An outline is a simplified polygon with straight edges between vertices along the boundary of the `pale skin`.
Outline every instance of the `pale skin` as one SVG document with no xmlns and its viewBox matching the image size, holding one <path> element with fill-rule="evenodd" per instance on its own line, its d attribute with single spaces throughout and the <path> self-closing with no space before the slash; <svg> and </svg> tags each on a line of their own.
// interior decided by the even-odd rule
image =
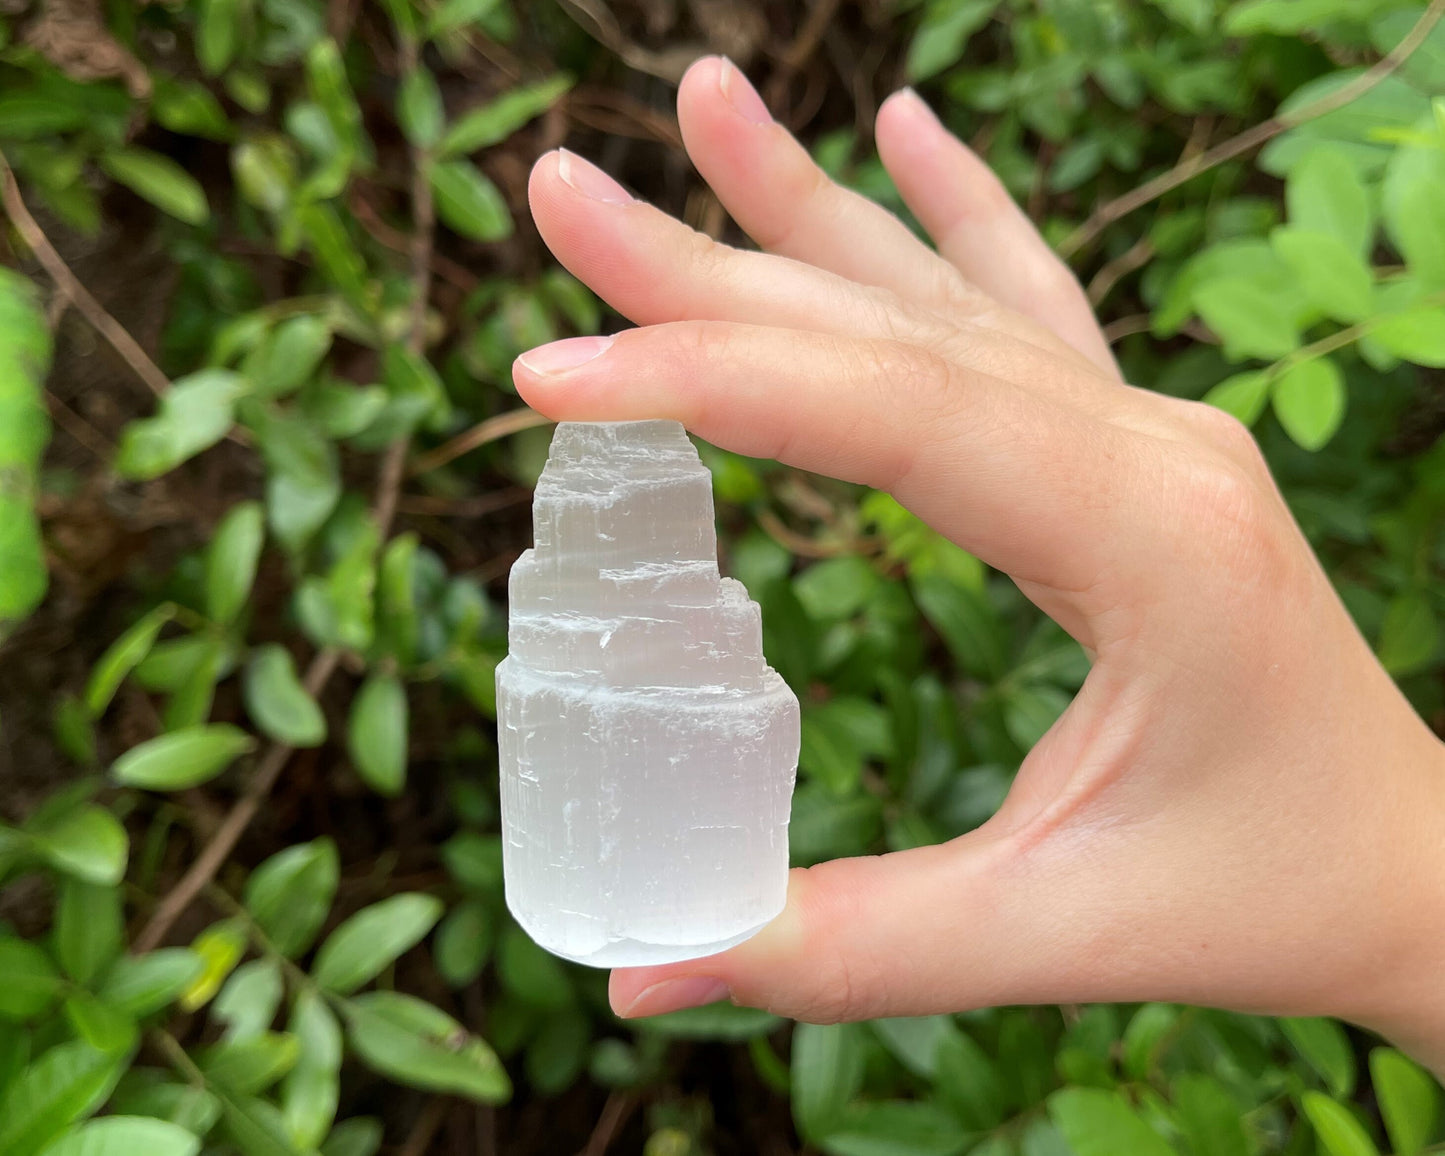
<svg viewBox="0 0 1445 1156">
<path fill-rule="evenodd" d="M 722 246 L 640 201 L 582 158 L 556 151 L 537 162 L 529 189 L 535 221 L 559 261 L 638 327 L 611 338 L 571 338 L 524 354 L 513 370 L 522 397 L 554 420 L 675 419 L 717 446 L 884 489 L 951 539 L 1003 572 L 1089 651 L 1094 666 L 1076 701 L 1026 759 L 1000 812 L 980 829 L 943 845 L 793 871 L 786 911 L 754 939 L 709 959 L 613 972 L 612 1007 L 631 1018 L 727 999 L 816 1023 L 1016 1004 L 1165 1000 L 1276 1014 L 1337 1016 L 1377 1030 L 1436 1070 L 1445 1070 L 1445 752 L 1373 657 L 1291 517 L 1247 429 L 1220 411 L 1126 385 L 1082 291 L 985 166 L 906 91 L 881 107 L 875 131 L 882 159 L 936 252 L 882 208 L 830 182 L 726 60 L 695 63 L 678 92 L 679 121 L 690 158 L 761 253 Z"/>
</svg>

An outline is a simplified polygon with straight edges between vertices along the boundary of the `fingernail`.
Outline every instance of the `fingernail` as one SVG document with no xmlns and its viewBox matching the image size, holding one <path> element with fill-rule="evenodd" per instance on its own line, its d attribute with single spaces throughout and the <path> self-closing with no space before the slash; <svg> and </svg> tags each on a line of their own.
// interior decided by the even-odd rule
<svg viewBox="0 0 1445 1156">
<path fill-rule="evenodd" d="M 914 109 L 936 124 L 939 123 L 937 116 L 931 108 L 912 87 L 905 87 L 897 93 L 898 98 L 909 103 Z"/>
<path fill-rule="evenodd" d="M 730 991 L 723 981 L 711 977 L 695 976 L 662 981 L 646 988 L 624 1009 L 618 1012 L 623 1019 L 657 1015 L 688 1008 L 703 1006 L 726 998 Z"/>
<path fill-rule="evenodd" d="M 526 369 L 539 375 L 557 375 L 573 370 L 599 357 L 614 343 L 615 336 L 583 336 L 560 340 L 535 348 L 520 356 L 517 360 Z"/>
<path fill-rule="evenodd" d="M 723 58 L 719 78 L 719 87 L 724 98 L 739 114 L 752 123 L 763 125 L 772 123 L 773 119 L 762 99 L 743 73 L 728 58 Z"/>
<path fill-rule="evenodd" d="M 634 199 L 623 187 L 601 169 L 566 149 L 559 149 L 558 174 L 565 183 L 584 196 L 604 203 L 621 204 L 633 203 Z"/>
</svg>

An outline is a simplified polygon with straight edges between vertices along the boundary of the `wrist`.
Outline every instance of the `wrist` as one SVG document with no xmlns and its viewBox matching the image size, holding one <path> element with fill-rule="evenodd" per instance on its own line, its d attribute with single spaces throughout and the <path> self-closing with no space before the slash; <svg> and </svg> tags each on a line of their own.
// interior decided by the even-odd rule
<svg viewBox="0 0 1445 1156">
<path fill-rule="evenodd" d="M 1440 1075 L 1445 1074 L 1445 746 L 1416 718 L 1415 732 L 1393 768 L 1386 762 L 1377 763 L 1379 788 L 1390 797 L 1385 828 L 1377 834 L 1386 863 L 1378 900 L 1378 917 L 1355 926 L 1380 928 L 1374 943 L 1362 944 L 1362 964 L 1352 981 L 1338 992 L 1338 1008 L 1333 1014 L 1375 1032 Z M 1344 923 L 1341 935 L 1358 934 Z"/>
</svg>

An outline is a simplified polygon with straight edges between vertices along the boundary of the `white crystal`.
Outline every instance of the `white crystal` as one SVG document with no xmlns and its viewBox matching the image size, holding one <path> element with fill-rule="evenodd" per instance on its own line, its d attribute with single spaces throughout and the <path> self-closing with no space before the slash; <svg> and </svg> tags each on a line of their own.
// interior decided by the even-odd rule
<svg viewBox="0 0 1445 1156">
<path fill-rule="evenodd" d="M 539 945 L 560 956 L 598 967 L 633 966 L 701 957 L 743 941 L 777 915 L 784 905 L 788 863 L 787 828 L 800 739 L 798 700 L 762 656 L 760 612 L 738 581 L 719 577 L 710 476 L 678 422 L 647 421 L 619 423 L 561 423 L 534 497 L 535 548 L 522 554 L 510 574 L 509 656 L 497 667 L 497 694 L 506 898 L 514 917 Z"/>
</svg>

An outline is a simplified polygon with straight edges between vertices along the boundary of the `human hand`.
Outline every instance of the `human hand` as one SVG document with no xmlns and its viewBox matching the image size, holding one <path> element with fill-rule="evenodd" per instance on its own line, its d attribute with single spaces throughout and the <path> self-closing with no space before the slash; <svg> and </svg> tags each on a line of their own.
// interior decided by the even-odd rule
<svg viewBox="0 0 1445 1156">
<path fill-rule="evenodd" d="M 1375 1027 L 1438 1066 L 1445 1058 L 1445 1007 L 1432 974 L 1445 931 L 1443 750 L 1375 661 L 1295 525 L 1248 431 L 1224 412 L 1125 385 L 1081 291 L 990 172 L 908 92 L 892 96 L 877 116 L 879 152 L 906 202 L 939 245 L 936 255 L 886 211 L 828 181 L 732 66 L 714 57 L 695 64 L 681 85 L 678 110 L 687 151 L 733 217 L 768 253 L 737 251 L 693 233 L 570 153 L 547 154 L 533 170 L 530 199 L 541 234 L 562 263 L 641 328 L 547 345 L 517 360 L 514 380 L 529 404 L 557 420 L 674 418 L 716 445 L 884 489 L 953 540 L 1003 572 L 1089 651 L 1094 666 L 1075 702 L 1026 759 L 1000 812 L 980 829 L 943 845 L 795 870 L 786 911 L 754 939 L 712 958 L 613 973 L 611 996 L 619 1015 L 650 1015 L 725 997 L 814 1022 L 918 1014 L 1015 1003 L 1168 1000 L 1282 1014 L 1333 1014 Z"/>
</svg>

